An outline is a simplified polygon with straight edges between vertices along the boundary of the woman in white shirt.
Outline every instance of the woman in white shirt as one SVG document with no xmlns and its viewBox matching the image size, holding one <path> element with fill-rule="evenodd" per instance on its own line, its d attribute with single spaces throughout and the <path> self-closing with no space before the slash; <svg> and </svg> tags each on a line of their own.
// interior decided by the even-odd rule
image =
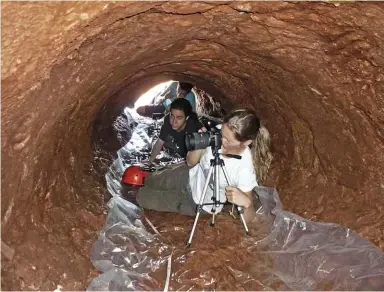
<svg viewBox="0 0 384 292">
<path fill-rule="evenodd" d="M 265 127 L 260 127 L 260 122 L 253 110 L 247 109 L 240 109 L 232 112 L 224 118 L 221 130 L 222 145 L 219 151 L 221 159 L 223 159 L 232 186 L 228 186 L 223 173 L 220 169 L 219 196 L 220 203 L 226 201 L 243 207 L 245 220 L 249 222 L 255 214 L 252 191 L 258 184 L 257 179 L 264 180 L 272 159 L 272 155 L 269 149 L 270 142 L 269 133 Z M 186 160 L 187 164 L 153 174 L 146 179 L 145 186 L 139 190 L 137 201 L 141 207 L 160 211 L 177 212 L 189 215 L 195 215 L 196 207 L 199 202 L 210 166 L 210 161 L 213 157 L 211 146 L 205 148 L 188 152 Z M 212 203 L 213 185 L 213 179 L 210 180 L 203 203 Z M 204 205 L 203 210 L 208 213 L 212 213 L 211 205 Z M 241 159 L 229 158 L 226 154 L 240 155 Z M 216 213 L 221 212 L 222 206 L 216 209 Z"/>
</svg>

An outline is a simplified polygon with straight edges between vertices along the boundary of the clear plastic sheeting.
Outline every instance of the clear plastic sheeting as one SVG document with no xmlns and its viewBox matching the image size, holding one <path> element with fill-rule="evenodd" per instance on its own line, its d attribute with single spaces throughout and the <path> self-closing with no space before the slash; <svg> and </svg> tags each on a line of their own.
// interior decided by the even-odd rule
<svg viewBox="0 0 384 292">
<path fill-rule="evenodd" d="M 126 189 L 121 183 L 121 179 L 124 172 L 126 168 L 133 164 L 143 161 L 147 160 L 149 156 L 149 152 L 151 148 L 148 147 L 149 142 L 149 138 L 147 132 L 149 126 L 144 124 L 139 124 L 134 131 L 131 139 L 125 146 L 120 149 L 117 153 L 118 158 L 113 162 L 105 176 L 108 192 L 113 196 L 122 196 L 126 193 Z M 133 147 L 134 143 L 137 143 L 137 148 Z"/>
<path fill-rule="evenodd" d="M 154 120 L 135 116 L 135 111 L 128 112 L 138 124 L 129 143 L 118 152 L 118 157 L 106 175 L 108 189 L 112 196 L 108 204 L 110 209 L 105 225 L 93 247 L 91 258 L 94 265 L 101 274 L 89 284 L 88 290 L 112 290 L 116 291 L 149 290 L 160 290 L 167 289 L 176 291 L 199 290 L 350 290 L 384 290 L 384 254 L 371 243 L 349 229 L 333 224 L 313 222 L 283 210 L 278 194 L 274 188 L 259 187 L 255 188 L 255 201 L 258 207 L 255 220 L 248 225 L 251 235 L 247 236 L 239 219 L 232 218 L 225 207 L 216 217 L 215 228 L 210 227 L 211 215 L 201 215 L 194 236 L 191 249 L 185 247 L 195 218 L 176 214 L 142 210 L 133 203 L 137 189 L 128 189 L 120 184 L 121 176 L 127 167 L 145 157 L 153 136 Z M 164 165 L 175 162 L 164 153 L 162 157 Z"/>
<path fill-rule="evenodd" d="M 273 221 L 271 232 L 268 236 L 257 242 L 257 249 L 265 256 L 272 260 L 276 275 L 280 276 L 289 289 L 298 290 L 384 290 L 384 254 L 374 245 L 349 229 L 336 224 L 313 222 L 281 209 L 280 201 L 276 189 L 260 188 L 257 192 L 263 207 L 258 213 L 262 216 L 267 217 Z"/>
<path fill-rule="evenodd" d="M 148 161 L 153 144 L 155 143 L 160 132 L 160 129 L 163 123 L 163 119 L 157 121 L 150 118 L 139 116 L 135 110 L 126 107 L 124 114 L 128 117 L 127 119 L 130 124 L 127 125 L 127 129 L 132 128 L 133 124 L 135 124 L 131 138 L 128 143 L 117 152 L 117 158 L 110 167 L 105 176 L 108 192 L 113 196 L 120 196 L 127 197 L 127 193 L 131 193 L 131 190 L 121 185 L 121 179 L 125 170 L 132 164 L 139 164 L 143 162 Z M 158 157 L 157 162 L 160 166 L 164 166 L 181 162 L 183 159 L 175 157 L 165 151 L 161 151 Z"/>
<path fill-rule="evenodd" d="M 169 248 L 165 245 L 155 236 L 148 232 L 142 221 L 142 214 L 138 207 L 131 203 L 117 196 L 110 200 L 109 205 L 110 209 L 105 226 L 93 247 L 91 256 L 93 263 L 98 270 L 104 272 L 100 276 L 92 281 L 88 290 L 128 291 L 139 290 L 157 290 L 159 285 L 155 280 L 148 276 L 150 272 L 160 267 L 163 263 L 164 254 L 167 253 Z M 164 247 L 159 249 L 151 249 L 151 246 Z"/>
<path fill-rule="evenodd" d="M 209 227 L 210 216 L 202 218 L 199 222 L 191 249 L 185 247 L 192 224 L 193 218 L 170 213 L 146 212 L 146 214 L 161 235 L 156 234 L 146 222 L 143 212 L 133 204 L 117 196 L 110 200 L 110 210 L 106 224 L 92 250 L 92 260 L 95 267 L 103 273 L 89 284 L 88 290 L 162 290 L 165 285 L 168 259 L 173 250 L 169 290 L 338 290 L 384 290 L 384 254 L 372 244 L 349 229 L 333 224 L 311 222 L 281 209 L 281 205 L 277 192 L 271 188 L 258 187 L 256 191 L 261 203 L 255 220 L 250 224 L 251 236 L 246 236 L 240 222 L 226 215 L 224 211 L 218 217 L 214 228 Z"/>
</svg>

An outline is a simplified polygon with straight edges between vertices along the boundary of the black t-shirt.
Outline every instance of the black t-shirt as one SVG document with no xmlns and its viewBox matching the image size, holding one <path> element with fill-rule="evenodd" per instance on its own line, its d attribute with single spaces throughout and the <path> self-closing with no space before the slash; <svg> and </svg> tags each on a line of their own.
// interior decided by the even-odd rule
<svg viewBox="0 0 384 292">
<path fill-rule="evenodd" d="M 182 131 L 179 132 L 173 129 L 170 123 L 170 115 L 168 114 L 164 119 L 164 123 L 161 129 L 160 133 L 159 138 L 165 142 L 164 147 L 171 152 L 175 152 L 181 156 L 181 157 L 185 158 L 187 153 L 185 142 L 185 137 L 186 133 L 192 133 L 197 132 L 202 126 L 197 119 L 189 118 L 185 127 Z"/>
</svg>

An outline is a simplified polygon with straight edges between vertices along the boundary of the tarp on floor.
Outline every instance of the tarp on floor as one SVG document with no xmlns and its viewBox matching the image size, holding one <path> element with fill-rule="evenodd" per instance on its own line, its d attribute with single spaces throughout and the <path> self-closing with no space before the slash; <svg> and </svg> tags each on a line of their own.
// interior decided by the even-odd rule
<svg viewBox="0 0 384 292">
<path fill-rule="evenodd" d="M 336 224 L 312 222 L 283 209 L 277 192 L 274 188 L 259 187 L 255 189 L 256 199 L 260 201 L 261 207 L 257 210 L 255 224 L 250 227 L 256 230 L 252 236 L 245 236 L 240 223 L 229 225 L 235 219 L 218 216 L 217 225 L 214 229 L 208 227 L 207 220 L 199 223 L 191 248 L 187 249 L 185 245 L 192 226 L 193 218 L 176 217 L 171 214 L 148 214 L 121 196 L 122 188 L 120 181 L 122 173 L 127 166 L 127 157 L 137 148 L 128 146 L 119 151 L 119 158 L 114 162 L 106 176 L 109 191 L 113 196 L 108 204 L 110 208 L 106 223 L 93 247 L 91 258 L 94 266 L 102 273 L 89 284 L 88 290 L 119 291 L 148 290 L 317 290 L 384 290 L 384 254 L 375 246 L 351 230 Z M 147 126 L 143 125 L 137 127 L 133 137 L 139 147 L 147 145 L 145 132 Z"/>
</svg>

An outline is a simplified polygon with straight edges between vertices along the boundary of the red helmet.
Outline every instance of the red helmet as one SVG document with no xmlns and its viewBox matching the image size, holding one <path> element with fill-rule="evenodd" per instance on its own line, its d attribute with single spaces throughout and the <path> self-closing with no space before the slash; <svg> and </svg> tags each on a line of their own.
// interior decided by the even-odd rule
<svg viewBox="0 0 384 292">
<path fill-rule="evenodd" d="M 143 170 L 140 166 L 134 165 L 132 165 L 126 169 L 123 175 L 121 182 L 125 184 L 136 185 L 143 186 L 144 184 L 145 177 L 147 177 L 150 173 L 150 172 Z"/>
</svg>

